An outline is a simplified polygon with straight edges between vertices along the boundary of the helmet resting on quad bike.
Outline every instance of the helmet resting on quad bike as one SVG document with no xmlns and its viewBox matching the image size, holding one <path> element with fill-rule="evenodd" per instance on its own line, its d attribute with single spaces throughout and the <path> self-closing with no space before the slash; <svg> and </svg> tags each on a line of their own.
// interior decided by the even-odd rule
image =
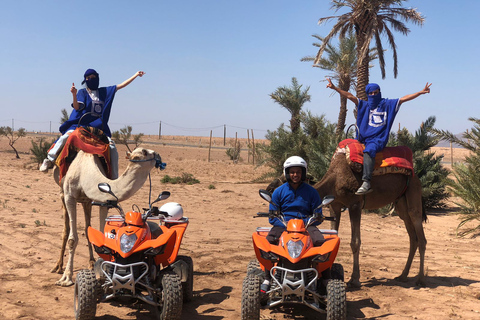
<svg viewBox="0 0 480 320">
<path fill-rule="evenodd" d="M 180 220 L 183 216 L 183 210 L 182 206 L 178 203 L 174 202 L 168 202 L 161 206 L 159 210 L 162 212 L 164 212 L 168 213 L 168 218 L 171 220 Z"/>
</svg>

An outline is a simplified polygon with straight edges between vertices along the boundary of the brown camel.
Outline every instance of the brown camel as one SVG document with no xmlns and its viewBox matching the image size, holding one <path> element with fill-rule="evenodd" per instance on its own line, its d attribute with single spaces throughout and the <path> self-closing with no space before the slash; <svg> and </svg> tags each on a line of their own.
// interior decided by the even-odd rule
<svg viewBox="0 0 480 320">
<path fill-rule="evenodd" d="M 85 215 L 85 234 L 90 225 L 92 201 L 105 202 L 114 198 L 98 190 L 98 183 L 103 182 L 109 183 L 120 202 L 126 200 L 135 194 L 143 185 L 150 172 L 155 166 L 156 160 L 160 159 L 158 154 L 151 150 L 138 148 L 129 154 L 130 162 L 124 172 L 118 179 L 112 180 L 108 179 L 98 156 L 80 151 L 70 166 L 66 174 L 59 184 L 57 167 L 54 172 L 54 178 L 61 188 L 61 196 L 65 221 L 63 236 L 63 242 L 60 257 L 52 272 L 62 273 L 64 251 L 66 247 L 68 234 L 68 243 L 69 255 L 66 267 L 60 280 L 55 283 L 61 286 L 68 286 L 73 285 L 73 263 L 75 250 L 78 243 L 76 212 L 76 206 L 77 202 L 82 204 Z M 100 206 L 100 229 L 103 230 L 108 209 Z M 91 268 L 94 262 L 93 251 L 89 243 L 90 259 Z"/>
<path fill-rule="evenodd" d="M 348 284 L 353 287 L 360 287 L 360 279 L 359 257 L 361 241 L 360 231 L 361 215 L 362 209 L 372 210 L 394 203 L 396 211 L 404 222 L 409 236 L 410 246 L 408 258 L 402 274 L 395 279 L 402 281 L 406 281 L 415 254 L 418 247 L 420 256 L 420 268 L 416 285 L 425 286 L 424 265 L 424 260 L 427 241 L 424 232 L 422 222 L 427 220 L 423 211 L 421 183 L 416 175 L 411 176 L 395 173 L 376 176 L 372 177 L 372 192 L 364 196 L 354 195 L 361 184 L 361 173 L 354 173 L 347 162 L 345 154 L 336 154 L 332 161 L 328 170 L 323 179 L 314 186 L 322 198 L 327 195 L 334 195 L 335 199 L 331 206 L 336 217 L 335 230 L 339 227 L 342 208 L 346 207 L 349 212 L 351 224 L 351 247 L 354 259 L 352 274 Z"/>
</svg>

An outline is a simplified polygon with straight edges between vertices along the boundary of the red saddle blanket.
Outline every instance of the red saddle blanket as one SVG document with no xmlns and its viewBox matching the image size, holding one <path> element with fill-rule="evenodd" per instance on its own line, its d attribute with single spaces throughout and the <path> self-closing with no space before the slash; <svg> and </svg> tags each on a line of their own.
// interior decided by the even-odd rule
<svg viewBox="0 0 480 320">
<path fill-rule="evenodd" d="M 375 167 L 373 175 L 380 175 L 390 173 L 413 174 L 413 155 L 411 149 L 405 146 L 399 146 L 397 147 L 385 147 L 382 151 L 377 153 L 375 159 Z M 336 153 L 345 153 L 347 160 L 354 171 L 361 172 L 363 168 L 363 150 L 366 147 L 355 139 L 346 139 L 339 143 Z"/>
<path fill-rule="evenodd" d="M 111 178 L 110 155 L 110 150 L 108 140 L 101 130 L 89 127 L 79 127 L 70 134 L 65 145 L 57 158 L 56 163 L 60 171 L 59 180 L 61 181 L 79 150 L 102 157 L 104 160 L 104 164 L 106 171 L 107 177 Z"/>
</svg>

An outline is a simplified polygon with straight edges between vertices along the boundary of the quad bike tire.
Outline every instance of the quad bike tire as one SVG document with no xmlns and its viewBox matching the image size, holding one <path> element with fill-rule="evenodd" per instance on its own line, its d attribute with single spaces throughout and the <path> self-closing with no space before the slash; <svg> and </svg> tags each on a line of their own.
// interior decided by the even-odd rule
<svg viewBox="0 0 480 320">
<path fill-rule="evenodd" d="M 181 279 L 179 277 L 175 272 L 171 271 L 167 271 L 162 274 L 161 279 L 161 284 L 162 290 L 161 297 L 162 307 L 157 308 L 157 318 L 160 320 L 181 320 L 183 301 L 183 296 Z"/>
<path fill-rule="evenodd" d="M 334 262 L 331 268 L 331 275 L 332 279 L 337 279 L 343 281 L 344 281 L 344 269 L 342 265 Z"/>
<path fill-rule="evenodd" d="M 260 288 L 261 282 L 261 278 L 254 274 L 249 272 L 244 279 L 242 287 L 241 313 L 241 320 L 260 320 L 261 299 Z"/>
<path fill-rule="evenodd" d="M 253 270 L 257 269 L 261 269 L 259 261 L 257 259 L 254 259 L 250 260 L 247 266 L 247 273 L 249 273 Z"/>
<path fill-rule="evenodd" d="M 188 272 L 187 281 L 182 283 L 183 298 L 183 302 L 188 302 L 192 301 L 193 297 L 193 261 L 191 257 L 187 256 L 179 255 L 176 259 L 184 261 L 188 266 Z"/>
<path fill-rule="evenodd" d="M 346 291 L 345 284 L 342 280 L 338 279 L 333 279 L 328 282 L 327 287 L 327 320 L 346 320 L 347 318 Z"/>
<path fill-rule="evenodd" d="M 74 312 L 76 320 L 89 320 L 95 318 L 97 303 L 97 282 L 95 276 L 95 272 L 92 270 L 80 270 L 77 274 L 74 291 Z"/>
</svg>

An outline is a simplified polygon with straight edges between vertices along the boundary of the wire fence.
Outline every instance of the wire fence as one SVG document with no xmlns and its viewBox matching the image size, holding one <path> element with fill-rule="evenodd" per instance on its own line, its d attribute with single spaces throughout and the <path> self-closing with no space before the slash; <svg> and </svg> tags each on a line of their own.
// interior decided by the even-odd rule
<svg viewBox="0 0 480 320">
<path fill-rule="evenodd" d="M 186 127 L 173 124 L 159 120 L 153 121 L 133 123 L 120 123 L 110 122 L 109 125 L 112 132 L 117 131 L 128 126 L 132 126 L 132 133 L 137 134 L 142 133 L 148 135 L 158 135 L 159 137 L 163 135 L 176 136 L 208 136 L 212 133 L 214 137 L 233 137 L 237 136 L 241 138 L 247 138 L 249 132 L 254 131 L 263 138 L 269 130 L 250 128 L 228 124 L 224 124 L 205 127 Z M 5 119 L 0 121 L 0 127 L 8 126 L 15 130 L 22 128 L 29 132 L 41 132 L 53 134 L 58 133 L 58 129 L 60 125 L 59 121 L 30 121 L 19 119 Z"/>
</svg>

